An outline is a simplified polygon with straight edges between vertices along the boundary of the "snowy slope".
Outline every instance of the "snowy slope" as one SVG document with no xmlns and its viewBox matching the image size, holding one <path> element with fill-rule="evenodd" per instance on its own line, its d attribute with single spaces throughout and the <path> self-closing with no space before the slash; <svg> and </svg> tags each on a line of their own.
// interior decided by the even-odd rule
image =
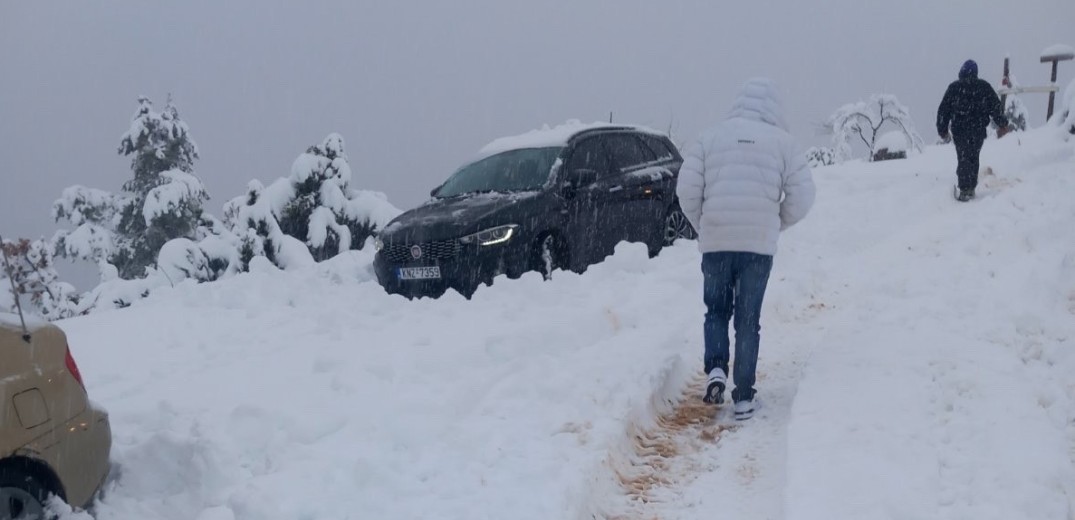
<svg viewBox="0 0 1075 520">
<path fill-rule="evenodd" d="M 383 294 L 372 278 L 366 253 L 353 253 L 310 269 L 278 273 L 269 266 L 225 281 L 158 292 L 137 306 L 63 322 L 93 398 L 111 410 L 120 477 L 96 511 L 98 519 L 362 519 L 763 518 L 1064 518 L 1072 513 L 1075 443 L 1075 247 L 1075 142 L 1062 142 L 1054 130 L 987 142 L 982 161 L 993 169 L 975 202 L 958 205 L 950 196 L 955 161 L 952 147 L 935 147 L 904 161 L 846 165 L 817 171 L 818 201 L 813 215 L 783 237 L 771 280 L 763 322 L 758 417 L 739 429 L 713 430 L 711 424 L 679 429 L 662 420 L 697 374 L 701 347 L 700 255 L 687 243 L 649 260 L 642 246 L 622 245 L 616 257 L 580 276 L 563 272 L 547 284 L 534 275 L 481 290 L 469 302 L 457 296 L 413 302 Z"/>
</svg>

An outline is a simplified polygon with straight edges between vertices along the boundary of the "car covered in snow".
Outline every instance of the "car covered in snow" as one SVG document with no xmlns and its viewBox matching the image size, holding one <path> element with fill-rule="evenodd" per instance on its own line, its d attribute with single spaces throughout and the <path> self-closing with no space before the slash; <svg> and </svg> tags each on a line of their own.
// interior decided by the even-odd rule
<svg viewBox="0 0 1075 520">
<path fill-rule="evenodd" d="M 76 507 L 84 507 L 91 503 L 110 472 L 111 429 L 107 413 L 90 403 L 77 365 L 72 355 L 64 332 L 55 325 L 42 321 L 29 321 L 24 325 L 20 317 L 0 313 L 0 519 L 45 518 L 45 504 L 48 497 L 53 495 Z"/>
<path fill-rule="evenodd" d="M 696 235 L 675 199 L 675 187 L 682 158 L 668 136 L 639 126 L 571 123 L 493 141 L 430 193 L 433 199 L 398 216 L 379 233 L 374 266 L 378 280 L 387 292 L 413 297 L 438 296 L 452 288 L 469 298 L 481 284 L 491 284 L 496 276 L 518 277 L 527 272 L 538 271 L 548 278 L 556 268 L 580 272 L 611 254 L 617 244 L 623 241 L 645 243 L 652 255 L 679 238 L 693 239 Z"/>
</svg>

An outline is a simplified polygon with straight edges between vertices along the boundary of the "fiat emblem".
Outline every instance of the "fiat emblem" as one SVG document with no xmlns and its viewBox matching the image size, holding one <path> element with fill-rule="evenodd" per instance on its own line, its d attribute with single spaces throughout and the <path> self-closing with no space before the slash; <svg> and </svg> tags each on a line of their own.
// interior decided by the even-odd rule
<svg viewBox="0 0 1075 520">
<path fill-rule="evenodd" d="M 417 245 L 413 245 L 410 249 L 411 256 L 415 259 L 420 259 L 423 253 L 421 247 Z"/>
</svg>

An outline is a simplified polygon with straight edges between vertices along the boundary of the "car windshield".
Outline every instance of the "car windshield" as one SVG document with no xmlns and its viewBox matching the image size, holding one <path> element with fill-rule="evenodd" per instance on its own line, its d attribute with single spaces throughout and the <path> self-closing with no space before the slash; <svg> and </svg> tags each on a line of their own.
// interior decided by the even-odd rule
<svg viewBox="0 0 1075 520">
<path fill-rule="evenodd" d="M 434 195 L 438 198 L 447 198 L 470 193 L 535 191 L 544 186 L 547 181 L 552 167 L 560 153 L 562 147 L 548 147 L 511 150 L 478 160 L 463 167 L 456 171 Z"/>
</svg>

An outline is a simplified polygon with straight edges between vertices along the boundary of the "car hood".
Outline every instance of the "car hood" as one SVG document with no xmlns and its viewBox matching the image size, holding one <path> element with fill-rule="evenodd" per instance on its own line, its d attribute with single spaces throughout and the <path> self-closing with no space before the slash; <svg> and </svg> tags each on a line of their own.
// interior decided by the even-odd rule
<svg viewBox="0 0 1075 520">
<path fill-rule="evenodd" d="M 527 192 L 523 193 L 488 193 L 442 199 L 434 199 L 416 208 L 407 211 L 400 215 L 385 227 L 381 234 L 382 241 L 390 242 L 402 241 L 411 242 L 456 238 L 479 231 L 486 228 L 507 223 L 499 220 L 509 219 L 516 209 L 537 197 L 541 192 Z"/>
</svg>

